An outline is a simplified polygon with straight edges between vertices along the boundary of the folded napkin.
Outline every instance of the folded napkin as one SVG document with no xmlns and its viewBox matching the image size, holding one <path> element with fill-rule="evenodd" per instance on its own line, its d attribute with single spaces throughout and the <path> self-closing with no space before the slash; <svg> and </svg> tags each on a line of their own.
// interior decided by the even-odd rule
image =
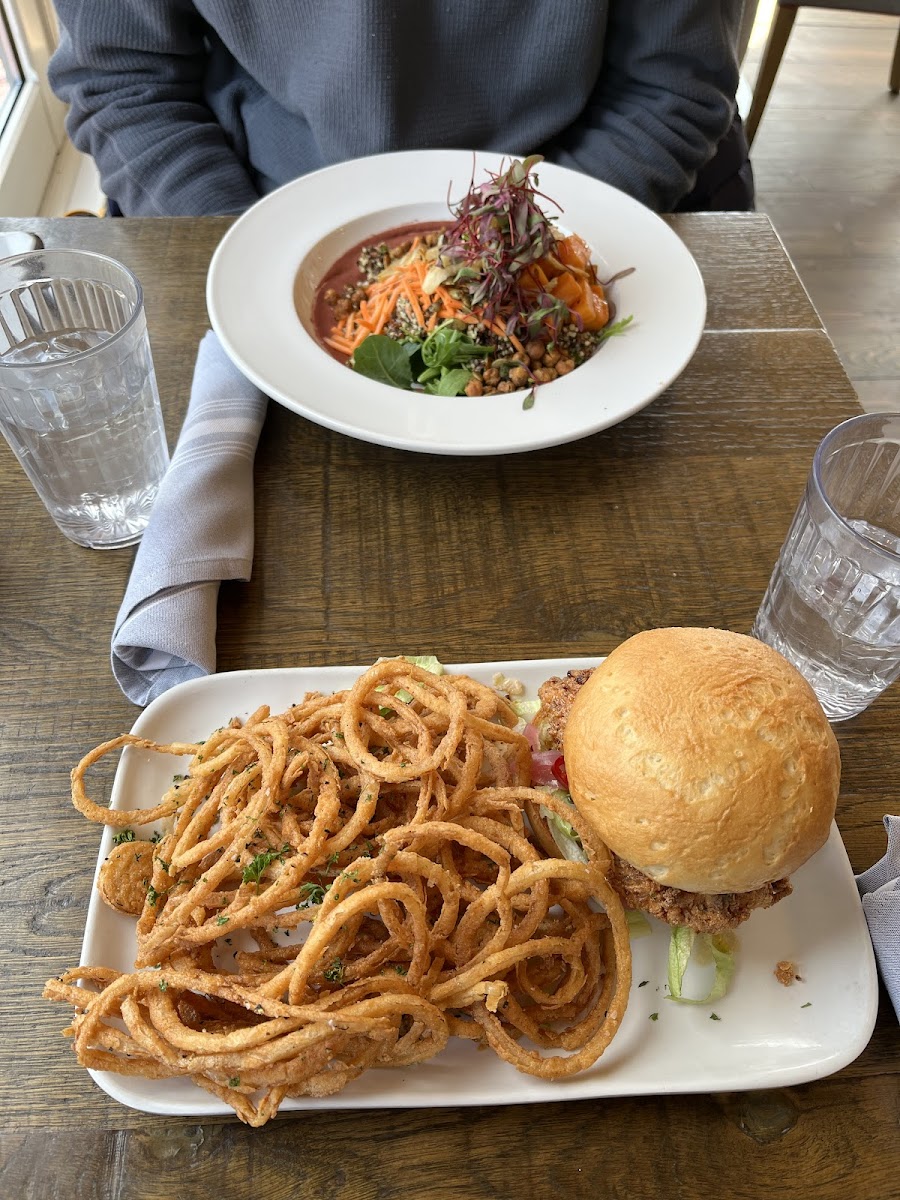
<svg viewBox="0 0 900 1200">
<path fill-rule="evenodd" d="M 141 707 L 176 684 L 215 671 L 216 600 L 221 580 L 250 578 L 253 553 L 253 461 L 268 399 L 236 369 L 226 355 L 214 333 L 208 332 L 200 342 L 187 415 L 135 558 L 127 589 L 116 619 L 111 648 L 112 672 L 126 696 Z"/>
<path fill-rule="evenodd" d="M 887 850 L 883 858 L 856 878 L 881 975 L 891 998 L 895 1011 L 900 1020 L 900 817 L 885 815 L 884 822 L 887 832 Z"/>
</svg>

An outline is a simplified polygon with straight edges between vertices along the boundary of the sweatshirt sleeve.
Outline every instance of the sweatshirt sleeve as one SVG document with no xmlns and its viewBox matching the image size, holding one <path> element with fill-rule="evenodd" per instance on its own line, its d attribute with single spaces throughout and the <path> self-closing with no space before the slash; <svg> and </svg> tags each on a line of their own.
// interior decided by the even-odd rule
<svg viewBox="0 0 900 1200">
<path fill-rule="evenodd" d="M 208 60 L 204 25 L 193 6 L 182 0 L 118 0 L 114 3 L 86 3 L 82 0 L 55 0 L 61 27 L 60 44 L 50 63 L 49 76 L 53 91 L 70 106 L 66 129 L 75 146 L 95 160 L 105 192 L 128 215 L 206 215 L 239 213 L 259 198 L 255 187 L 203 97 L 203 82 Z"/>
<path fill-rule="evenodd" d="M 601 77 L 581 117 L 543 150 L 549 159 L 599 178 L 627 192 L 656 211 L 670 211 L 692 190 L 699 170 L 712 158 L 718 143 L 734 121 L 738 68 L 736 48 L 742 5 L 741 0 L 628 0 L 611 4 Z"/>
</svg>

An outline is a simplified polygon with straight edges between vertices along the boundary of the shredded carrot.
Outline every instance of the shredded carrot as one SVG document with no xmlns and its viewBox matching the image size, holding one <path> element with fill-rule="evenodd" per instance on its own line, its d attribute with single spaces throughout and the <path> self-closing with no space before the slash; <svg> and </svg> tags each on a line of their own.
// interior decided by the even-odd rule
<svg viewBox="0 0 900 1200">
<path fill-rule="evenodd" d="M 377 334 L 381 332 L 393 314 L 400 291 L 398 287 L 384 302 L 378 317 L 370 331 Z"/>
<path fill-rule="evenodd" d="M 415 317 L 419 326 L 424 326 L 425 320 L 422 310 L 408 281 L 404 280 L 403 287 L 403 294 L 412 308 Z"/>
<path fill-rule="evenodd" d="M 452 310 L 452 309 L 460 307 L 459 302 L 454 299 L 446 288 L 439 285 L 436 290 L 435 294 L 441 298 L 447 308 Z"/>
<path fill-rule="evenodd" d="M 350 353 L 353 348 L 351 343 L 346 338 L 335 336 L 324 337 L 325 344 L 342 353 Z"/>
<path fill-rule="evenodd" d="M 496 317 L 492 322 L 490 328 L 500 336 L 510 341 L 513 346 L 520 354 L 524 355 L 525 351 L 521 341 L 513 334 L 507 332 L 505 323 Z"/>
<path fill-rule="evenodd" d="M 370 329 L 374 328 L 387 306 L 387 300 L 386 296 L 382 295 L 375 299 L 365 316 L 364 320 L 359 323 Z M 360 307 L 360 313 L 362 313 L 362 304 Z"/>
</svg>

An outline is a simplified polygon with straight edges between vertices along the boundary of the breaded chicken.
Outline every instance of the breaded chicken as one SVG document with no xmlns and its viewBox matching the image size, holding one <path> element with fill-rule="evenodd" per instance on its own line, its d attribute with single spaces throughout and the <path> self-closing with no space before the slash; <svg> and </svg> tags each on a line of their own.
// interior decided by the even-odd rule
<svg viewBox="0 0 900 1200">
<path fill-rule="evenodd" d="M 786 878 L 747 892 L 718 894 L 686 891 L 662 885 L 612 853 L 608 881 L 621 898 L 626 908 L 643 911 L 671 925 L 691 927 L 694 931 L 715 934 L 733 928 L 745 921 L 756 909 L 768 908 L 791 893 L 792 887 Z"/>
<path fill-rule="evenodd" d="M 552 677 L 539 686 L 538 693 L 541 707 L 535 719 L 535 724 L 540 733 L 542 745 L 548 749 L 562 750 L 563 733 L 570 709 L 575 696 L 580 688 L 592 674 L 592 668 L 569 671 L 565 678 Z"/>
</svg>

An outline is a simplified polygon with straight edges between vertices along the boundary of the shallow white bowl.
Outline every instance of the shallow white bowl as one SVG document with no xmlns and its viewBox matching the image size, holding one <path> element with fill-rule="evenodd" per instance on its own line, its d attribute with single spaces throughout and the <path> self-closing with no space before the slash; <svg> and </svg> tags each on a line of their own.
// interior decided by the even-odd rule
<svg viewBox="0 0 900 1200">
<path fill-rule="evenodd" d="M 590 245 L 603 280 L 631 266 L 636 270 L 610 289 L 618 317 L 634 316 L 625 335 L 611 338 L 592 359 L 567 376 L 537 388 L 533 406 L 524 408 L 525 391 L 483 398 L 422 396 L 360 377 L 333 358 L 315 341 L 311 310 L 316 287 L 334 261 L 362 239 L 405 223 L 449 219 L 448 194 L 455 203 L 475 183 L 509 163 L 498 155 L 463 151 L 414 151 L 354 160 L 301 177 L 260 200 L 232 226 L 215 252 L 208 274 L 207 303 L 212 325 L 234 363 L 272 398 L 315 423 L 369 442 L 437 454 L 470 455 L 519 452 L 568 442 L 613 425 L 645 407 L 681 373 L 696 349 L 705 323 L 706 299 L 703 282 L 693 258 L 674 231 L 654 213 L 620 191 L 587 176 L 548 163 L 538 166 L 539 190 L 559 205 L 560 213 L 542 201 L 546 215 L 557 215 L 560 228 L 578 233 Z"/>
</svg>

